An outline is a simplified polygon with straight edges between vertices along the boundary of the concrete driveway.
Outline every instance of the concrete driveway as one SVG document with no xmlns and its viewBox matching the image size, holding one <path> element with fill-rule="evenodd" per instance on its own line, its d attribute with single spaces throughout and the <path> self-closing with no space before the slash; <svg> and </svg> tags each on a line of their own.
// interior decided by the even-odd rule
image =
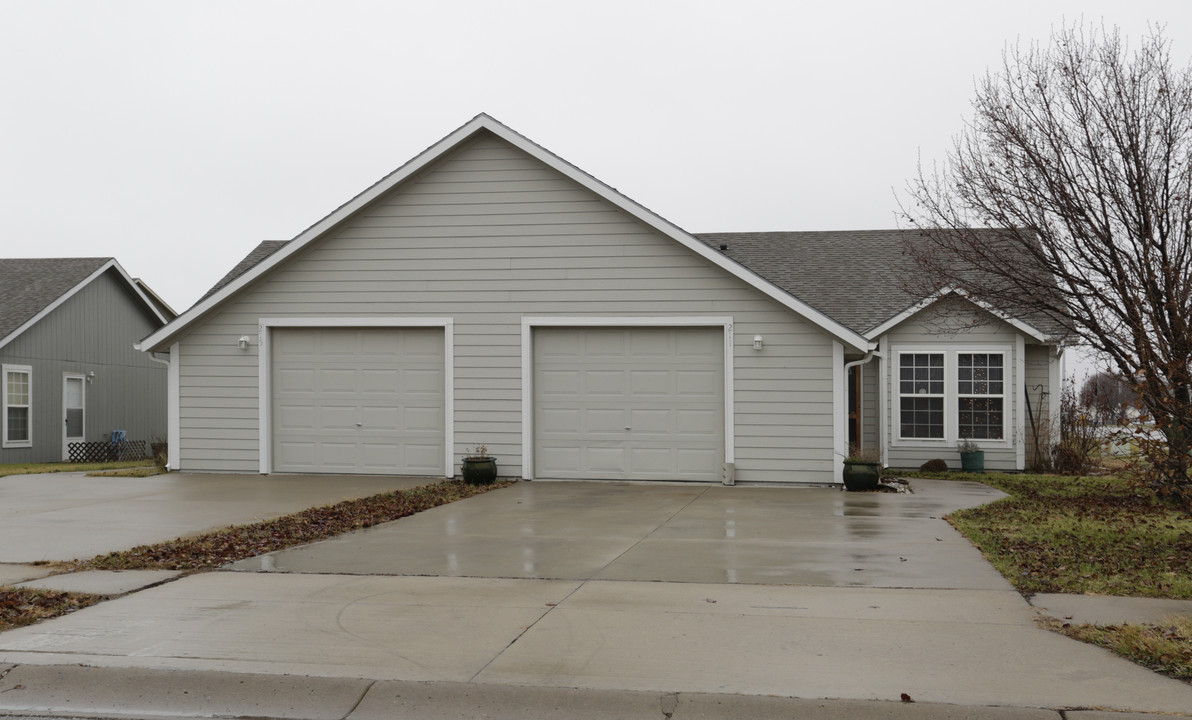
<svg viewBox="0 0 1192 720">
<path fill-rule="evenodd" d="M 272 518 L 307 508 L 431 482 L 438 479 L 353 476 L 222 475 L 175 473 L 144 478 L 88 477 L 83 472 L 0 476 L 0 563 L 24 563 L 53 560 L 64 561 L 159 542 L 220 527 Z"/>
<path fill-rule="evenodd" d="M 905 693 L 920 702 L 1037 708 L 1097 708 L 1185 713 L 1192 707 L 1192 688 L 1036 626 L 1034 612 L 940 517 L 954 507 L 985 502 L 995 493 L 979 485 L 916 481 L 916 495 L 850 495 L 827 489 L 560 483 L 524 483 L 330 541 L 275 554 L 263 564 L 238 563 L 238 570 L 194 575 L 43 623 L 0 634 L 0 664 L 93 666 L 541 687 L 892 700 Z M 37 675 L 17 667 L 8 677 L 14 682 Z"/>
<path fill-rule="evenodd" d="M 965 539 L 938 520 L 947 513 L 1002 497 L 1002 493 L 975 483 L 915 481 L 924 492 L 908 495 L 843 493 L 838 491 L 795 488 L 540 482 L 525 483 L 376 528 L 238 563 L 235 570 L 345 574 L 814 585 L 845 587 L 906 587 L 1010 590 L 1010 586 Z"/>
</svg>

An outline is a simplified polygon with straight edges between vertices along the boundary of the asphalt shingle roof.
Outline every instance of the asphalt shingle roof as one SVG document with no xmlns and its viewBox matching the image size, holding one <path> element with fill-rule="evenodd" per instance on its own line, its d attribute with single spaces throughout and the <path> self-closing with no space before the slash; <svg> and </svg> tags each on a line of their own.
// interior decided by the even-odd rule
<svg viewBox="0 0 1192 720">
<path fill-rule="evenodd" d="M 64 294 L 112 259 L 108 257 L 93 258 L 68 258 L 0 259 L 0 340 L 4 339 Z"/>
<path fill-rule="evenodd" d="M 924 297 L 908 294 L 901 280 L 919 272 L 915 261 L 906 251 L 908 245 L 928 241 L 919 229 L 891 230 L 729 233 L 705 233 L 694 236 L 717 251 L 722 244 L 728 246 L 722 253 L 792 295 L 858 333 L 864 333 L 922 301 Z M 1063 329 L 1051 319 L 1039 315 L 1022 318 L 1044 334 L 1063 335 Z M 990 229 L 974 231 L 988 236 L 991 242 L 1004 231 Z"/>
<path fill-rule="evenodd" d="M 230 271 L 199 299 L 200 303 L 270 256 L 290 241 L 281 241 L 267 240 L 261 242 Z"/>
</svg>

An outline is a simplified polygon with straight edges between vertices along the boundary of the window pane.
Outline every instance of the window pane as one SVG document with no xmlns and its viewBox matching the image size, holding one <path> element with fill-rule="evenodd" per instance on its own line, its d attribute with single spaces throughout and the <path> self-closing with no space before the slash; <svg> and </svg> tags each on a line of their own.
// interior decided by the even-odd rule
<svg viewBox="0 0 1192 720">
<path fill-rule="evenodd" d="M 958 429 L 959 437 L 963 439 L 1003 439 L 1003 398 L 962 398 L 959 400 Z"/>
<path fill-rule="evenodd" d="M 913 397 L 901 397 L 900 404 L 901 435 L 905 438 L 943 438 L 943 398 L 933 397 Z"/>
<path fill-rule="evenodd" d="M 7 372 L 8 398 L 9 405 L 29 405 L 29 376 L 28 372 L 14 371 Z"/>
<path fill-rule="evenodd" d="M 28 441 L 30 439 L 28 418 L 29 416 L 29 408 L 25 407 L 9 407 L 7 410 L 7 441 L 14 442 Z"/>
</svg>

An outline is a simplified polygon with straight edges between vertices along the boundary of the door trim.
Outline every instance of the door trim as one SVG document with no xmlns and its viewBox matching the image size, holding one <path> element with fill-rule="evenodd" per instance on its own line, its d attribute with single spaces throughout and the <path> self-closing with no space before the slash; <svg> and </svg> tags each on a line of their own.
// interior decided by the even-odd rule
<svg viewBox="0 0 1192 720">
<path fill-rule="evenodd" d="M 522 397 L 522 479 L 530 480 L 534 479 L 533 370 L 532 330 L 536 327 L 718 327 L 723 328 L 724 348 L 724 431 L 725 463 L 735 463 L 734 431 L 733 356 L 733 316 L 674 316 L 670 317 L 626 316 L 523 316 L 521 329 Z"/>
<path fill-rule="evenodd" d="M 86 377 L 84 373 L 63 372 L 62 401 L 61 409 L 63 422 L 62 429 L 62 455 L 63 461 L 69 460 L 66 414 L 68 410 L 67 401 L 67 388 L 70 380 L 77 379 L 80 385 L 83 415 L 81 441 L 85 442 L 86 434 Z"/>
<path fill-rule="evenodd" d="M 444 331 L 444 397 L 445 451 L 444 466 L 445 478 L 454 477 L 454 365 L 453 318 L 431 317 L 288 317 L 284 318 L 259 318 L 258 330 L 259 458 L 259 474 L 270 474 L 272 470 L 272 422 L 271 411 L 272 401 L 270 336 L 272 328 L 396 328 L 441 327 Z"/>
</svg>

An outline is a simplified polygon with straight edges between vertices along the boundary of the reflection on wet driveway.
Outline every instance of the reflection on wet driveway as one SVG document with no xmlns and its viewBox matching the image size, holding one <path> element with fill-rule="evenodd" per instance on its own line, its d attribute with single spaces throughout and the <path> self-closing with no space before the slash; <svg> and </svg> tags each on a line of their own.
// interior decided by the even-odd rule
<svg viewBox="0 0 1192 720">
<path fill-rule="evenodd" d="M 914 480 L 915 494 L 854 494 L 826 488 L 756 487 L 600 482 L 526 482 L 350 535 L 235 563 L 230 569 L 245 571 L 471 577 L 617 580 L 921 588 L 1008 589 L 1008 585 L 942 517 L 953 510 L 989 502 L 1002 494 L 976 483 Z"/>
</svg>

